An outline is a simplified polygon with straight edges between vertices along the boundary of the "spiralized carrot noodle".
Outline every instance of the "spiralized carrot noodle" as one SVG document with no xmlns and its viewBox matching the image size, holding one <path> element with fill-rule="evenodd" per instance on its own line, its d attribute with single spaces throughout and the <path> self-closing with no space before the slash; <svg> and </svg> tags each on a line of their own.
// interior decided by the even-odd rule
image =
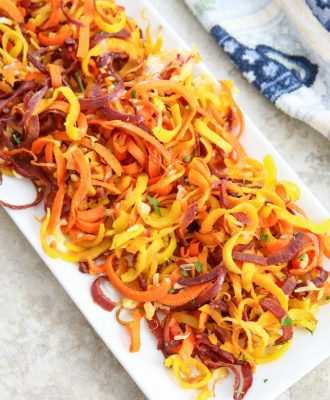
<svg viewBox="0 0 330 400">
<path fill-rule="evenodd" d="M 256 365 L 279 358 L 291 344 L 295 325 L 313 332 L 318 324 L 314 314 L 330 297 L 329 273 L 322 267 L 323 260 L 330 255 L 330 220 L 319 223 L 312 222 L 296 204 L 301 193 L 294 183 L 277 179 L 276 167 L 270 155 L 259 161 L 248 157 L 239 139 L 244 127 L 243 115 L 233 98 L 231 81 L 217 82 L 205 75 L 194 75 L 192 69 L 201 58 L 196 51 L 162 50 L 161 30 L 152 38 L 150 27 L 143 33 L 135 20 L 126 15 L 124 8 L 112 1 L 53 0 L 12 1 L 1 2 L 0 47 L 0 169 L 2 173 L 22 176 L 31 180 L 37 189 L 38 195 L 32 206 L 44 198 L 45 212 L 40 235 L 44 251 L 51 257 L 79 263 L 79 271 L 103 277 L 92 288 L 93 299 L 108 311 L 118 305 L 117 318 L 131 338 L 130 352 L 140 351 L 140 321 L 146 319 L 166 360 L 165 366 L 172 369 L 182 387 L 198 390 L 200 400 L 212 397 L 214 381 L 232 372 L 235 377 L 234 400 L 242 399 L 251 386 Z M 103 293 L 100 284 L 108 281 L 122 295 L 122 301 L 116 304 Z M 125 321 L 120 313 L 125 309 L 131 315 Z"/>
</svg>

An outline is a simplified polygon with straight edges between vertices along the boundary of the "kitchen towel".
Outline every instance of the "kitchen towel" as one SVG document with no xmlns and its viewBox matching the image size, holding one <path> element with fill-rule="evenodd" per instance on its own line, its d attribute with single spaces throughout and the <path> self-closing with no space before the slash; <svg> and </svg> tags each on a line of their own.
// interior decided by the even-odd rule
<svg viewBox="0 0 330 400">
<path fill-rule="evenodd" d="M 189 7 L 202 24 L 241 71 L 244 77 L 251 83 L 269 100 L 282 110 L 291 116 L 301 120 L 308 124 L 330 139 L 330 0 L 185 0 Z"/>
</svg>

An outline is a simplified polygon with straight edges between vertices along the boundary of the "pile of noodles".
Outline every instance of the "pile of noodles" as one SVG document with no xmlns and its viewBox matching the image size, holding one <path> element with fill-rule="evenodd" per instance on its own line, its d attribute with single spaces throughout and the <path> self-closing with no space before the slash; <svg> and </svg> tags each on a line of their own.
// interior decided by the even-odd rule
<svg viewBox="0 0 330 400">
<path fill-rule="evenodd" d="M 112 1 L 94 0 L 0 0 L 0 169 L 2 173 L 29 178 L 37 189 L 34 203 L 18 206 L 2 203 L 11 208 L 25 208 L 45 201 L 45 215 L 41 227 L 41 240 L 44 251 L 51 257 L 79 263 L 81 272 L 96 275 L 91 291 L 94 301 L 109 312 L 117 307 L 116 318 L 127 330 L 131 338 L 131 353 L 140 350 L 140 323 L 144 318 L 157 340 L 157 346 L 183 387 L 199 390 L 198 399 L 204 400 L 212 396 L 215 383 L 230 373 L 235 374 L 234 400 L 242 399 L 251 385 L 256 364 L 279 358 L 291 344 L 295 325 L 313 332 L 317 324 L 314 312 L 330 298 L 329 274 L 322 266 L 324 256 L 329 257 L 329 240 L 330 220 L 317 224 L 310 221 L 296 203 L 300 195 L 299 188 L 293 183 L 277 179 L 273 159 L 267 155 L 261 163 L 249 157 L 238 140 L 245 126 L 242 113 L 233 99 L 231 81 L 218 83 L 206 76 L 194 76 L 191 67 L 200 60 L 197 52 L 162 51 L 161 31 L 152 39 L 149 26 L 144 33 L 135 20 L 128 17 L 123 8 Z M 122 295 L 120 303 L 113 302 L 104 292 L 102 285 L 108 281 Z"/>
</svg>

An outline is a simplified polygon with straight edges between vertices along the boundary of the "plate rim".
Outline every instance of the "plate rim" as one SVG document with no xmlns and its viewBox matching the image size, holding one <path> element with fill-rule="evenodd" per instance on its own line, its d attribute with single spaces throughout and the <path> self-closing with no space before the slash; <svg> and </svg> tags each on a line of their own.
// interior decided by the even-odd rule
<svg viewBox="0 0 330 400">
<path fill-rule="evenodd" d="M 24 215 L 26 210 L 18 211 L 4 208 L 5 210 L 46 265 L 98 335 L 144 394 L 150 399 L 160 399 L 156 397 L 152 386 L 150 387 L 144 383 L 140 373 L 132 367 L 134 363 L 129 360 L 136 356 L 132 354 L 126 354 L 118 347 L 112 345 L 107 337 L 98 320 L 98 315 L 100 320 L 104 319 L 100 314 L 104 310 L 98 310 L 97 306 L 87 303 L 83 297 L 79 298 L 71 287 L 69 280 L 66 276 L 62 278 L 61 272 L 52 266 L 52 260 L 43 251 L 40 244 L 36 242 L 30 231 L 32 224 L 25 225 L 19 223 L 18 216 Z M 329 214 L 325 208 L 301 180 L 296 172 L 291 168 L 278 151 L 265 137 L 254 123 L 244 111 L 244 115 L 246 122 L 245 135 L 248 136 L 250 131 L 260 140 L 261 146 L 273 155 L 276 163 L 280 162 L 281 168 L 287 170 L 291 180 L 298 182 L 302 194 L 309 203 L 311 200 L 314 206 L 319 209 L 318 214 L 326 218 Z M 296 371 L 290 376 L 289 383 L 284 384 L 280 382 L 270 392 L 270 386 L 265 387 L 268 392 L 263 395 L 263 400 L 273 400 L 285 390 L 313 369 L 328 357 L 330 356 L 330 346 L 327 351 L 323 349 L 324 351 L 313 357 L 307 369 Z M 186 49 L 189 48 L 171 26 L 159 13 L 149 0 L 134 0 L 140 9 L 146 8 L 147 12 L 157 16 L 157 25 L 161 24 L 165 28 L 164 33 L 165 36 L 170 36 L 182 47 Z M 204 63 L 200 63 L 199 68 L 213 76 Z M 182 393 L 186 393 L 190 391 L 181 391 L 179 385 L 177 385 L 177 395 L 183 398 Z M 245 400 L 255 400 L 250 396 L 253 395 L 252 387 Z M 119 0 L 118 3 L 123 5 L 132 0 Z M 63 261 L 57 262 L 57 264 L 72 265 Z M 312 351 L 315 346 L 310 346 L 306 351 Z M 326 307 L 330 310 L 328 305 L 321 308 L 323 312 Z M 327 328 L 330 335 L 330 323 Z M 219 388 L 224 384 L 220 383 Z M 315 342 L 317 334 L 314 336 Z M 157 352 L 156 347 L 153 351 Z M 166 370 L 164 367 L 164 375 Z M 39 240 L 39 230 L 38 235 Z"/>
</svg>

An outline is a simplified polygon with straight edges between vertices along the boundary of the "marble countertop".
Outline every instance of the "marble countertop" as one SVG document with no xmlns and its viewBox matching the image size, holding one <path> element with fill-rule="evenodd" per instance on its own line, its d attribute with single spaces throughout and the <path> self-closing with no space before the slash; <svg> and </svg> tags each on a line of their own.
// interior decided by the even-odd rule
<svg viewBox="0 0 330 400">
<path fill-rule="evenodd" d="M 7 400 L 113 400 L 145 400 L 144 396 L 102 342 L 42 262 L 4 211 L 0 209 L 0 280 L 1 284 L 0 309 L 0 400 Z M 268 102 L 252 87 L 248 84 L 192 16 L 182 0 L 153 0 L 154 5 L 188 44 L 196 43 L 206 63 L 217 78 L 232 78 L 240 90 L 237 100 L 266 136 L 324 205 L 329 207 L 330 191 L 330 143 L 319 134 L 306 125 L 290 118 Z M 328 400 L 330 396 L 330 358 L 282 395 L 276 400 Z"/>
</svg>

